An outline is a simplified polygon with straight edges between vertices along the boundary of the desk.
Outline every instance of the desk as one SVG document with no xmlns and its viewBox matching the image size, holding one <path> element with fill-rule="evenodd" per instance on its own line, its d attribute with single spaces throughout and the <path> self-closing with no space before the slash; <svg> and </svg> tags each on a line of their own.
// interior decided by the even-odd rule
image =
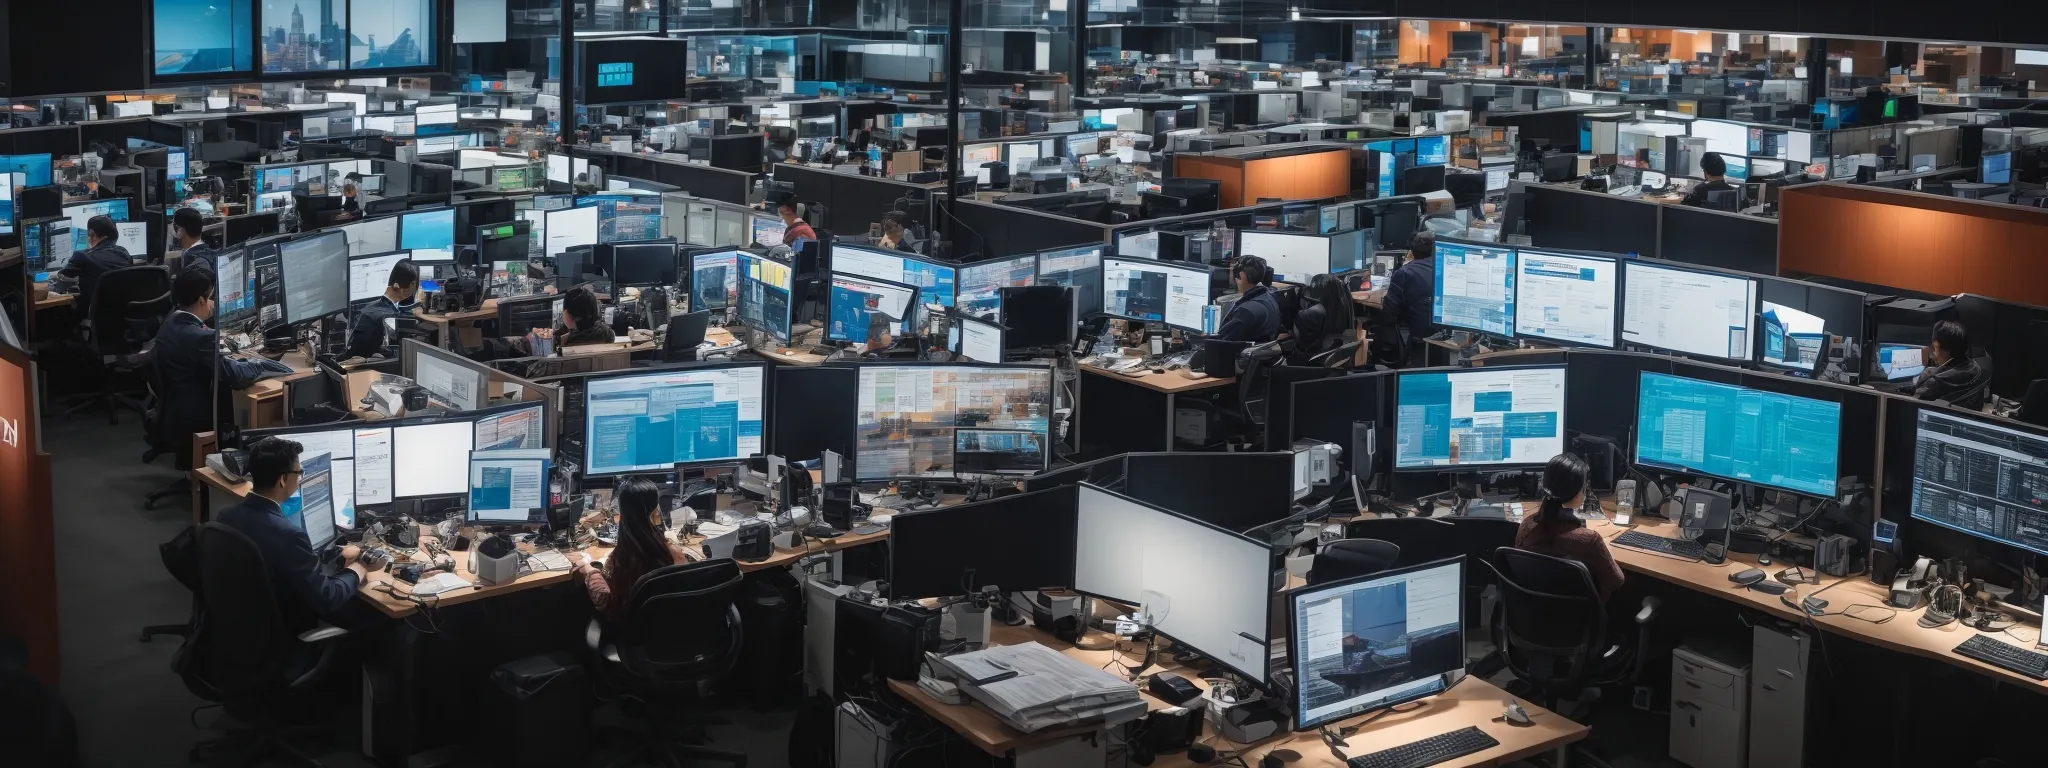
<svg viewBox="0 0 2048 768">
<path fill-rule="evenodd" d="M 277 361 L 290 367 L 296 372 L 291 375 L 260 380 L 238 393 L 234 403 L 236 422 L 251 430 L 285 426 L 287 419 L 285 400 L 286 387 L 290 383 L 318 375 L 319 371 L 312 361 L 300 350 L 294 350 L 279 357 Z"/>
<path fill-rule="evenodd" d="M 1384 289 L 1365 291 L 1356 291 L 1351 293 L 1354 303 L 1360 307 L 1376 311 L 1384 310 L 1383 303 L 1386 290 Z"/>
<path fill-rule="evenodd" d="M 1077 443 L 1085 456 L 1091 458 L 1121 453 L 1173 451 L 1175 417 L 1178 396 L 1234 385 L 1235 378 L 1186 378 L 1184 370 L 1130 377 L 1082 364 L 1079 399 L 1076 414 Z"/>
</svg>

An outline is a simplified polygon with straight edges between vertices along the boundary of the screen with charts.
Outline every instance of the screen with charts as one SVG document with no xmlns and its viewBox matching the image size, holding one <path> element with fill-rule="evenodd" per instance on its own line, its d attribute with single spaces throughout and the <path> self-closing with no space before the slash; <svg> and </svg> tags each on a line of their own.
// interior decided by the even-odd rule
<svg viewBox="0 0 2048 768">
<path fill-rule="evenodd" d="M 2048 554 L 2048 437 L 1926 407 L 1917 412 L 1911 517 L 2041 554 Z"/>
<path fill-rule="evenodd" d="M 1566 371 L 1561 365 L 1400 374 L 1397 385 L 1396 469 L 1414 469 L 1512 465 L 1540 465 L 1564 450 Z"/>
<path fill-rule="evenodd" d="M 1208 304 L 1209 276 L 1206 269 L 1189 269 L 1151 261 L 1108 258 L 1103 260 L 1103 312 L 1128 319 L 1156 322 L 1183 329 L 1203 332 L 1203 308 Z"/>
<path fill-rule="evenodd" d="M 1764 364 L 1808 372 L 1814 371 L 1826 349 L 1823 319 L 1812 314 L 1764 300 L 1760 303 L 1759 326 L 1761 337 L 1760 361 Z"/>
<path fill-rule="evenodd" d="M 967 318 L 959 318 L 955 328 L 957 341 L 952 348 L 963 358 L 978 362 L 1002 362 L 1004 353 L 1004 328 L 994 323 Z"/>
<path fill-rule="evenodd" d="M 690 285 L 692 293 L 690 307 L 692 311 L 731 308 L 737 304 L 740 252 L 727 250 L 696 254 L 692 255 Z"/>
<path fill-rule="evenodd" d="M 1003 287 L 1026 287 L 1036 283 L 1037 254 L 1026 254 L 1021 256 L 991 260 L 958 267 L 958 289 L 956 308 L 963 313 L 976 317 L 994 316 L 998 311 L 1000 303 L 998 290 Z"/>
<path fill-rule="evenodd" d="M 778 342 L 786 344 L 790 341 L 791 325 L 791 295 L 793 288 L 793 272 L 789 265 L 763 257 L 742 254 L 739 261 L 740 279 L 738 290 L 738 315 L 743 324 L 767 334 Z"/>
<path fill-rule="evenodd" d="M 326 455 L 304 456 L 301 462 L 301 483 L 296 492 L 281 505 L 281 510 L 307 537 L 309 545 L 316 553 L 333 544 L 337 534 L 334 508 L 335 474 L 332 469 L 332 460 Z"/>
<path fill-rule="evenodd" d="M 475 450 L 532 449 L 545 448 L 545 408 L 537 404 L 531 406 L 514 408 L 479 418 L 475 424 L 475 438 L 473 442 Z"/>
<path fill-rule="evenodd" d="M 249 284 L 246 252 L 239 248 L 221 254 L 216 260 L 217 282 L 218 315 L 223 318 L 223 322 L 230 322 L 255 309 L 254 292 Z"/>
<path fill-rule="evenodd" d="M 1048 454 L 1045 448 L 1045 434 L 1024 430 L 973 429 L 955 429 L 954 465 L 958 475 L 1034 475 L 1045 470 Z"/>
<path fill-rule="evenodd" d="M 1825 498 L 1835 494 L 1841 406 L 1836 403 L 1645 371 L 1640 375 L 1635 430 L 1636 463 L 1670 470 L 1710 475 L 1737 482 L 1760 484 Z"/>
<path fill-rule="evenodd" d="M 1298 729 L 1305 730 L 1368 711 L 1384 708 L 1445 691 L 1451 682 L 1446 675 L 1464 668 L 1463 609 L 1463 561 L 1451 560 L 1294 591 L 1288 594 L 1296 688 Z"/>
<path fill-rule="evenodd" d="M 837 272 L 903 283 L 919 288 L 921 302 L 946 307 L 954 307 L 957 276 L 955 267 L 925 261 L 894 252 L 851 246 L 835 246 L 832 251 L 832 270 Z"/>
<path fill-rule="evenodd" d="M 351 258 L 348 263 L 349 301 L 351 305 L 370 302 L 382 296 L 390 282 L 390 276 L 394 267 L 410 256 L 408 251 L 396 251 L 382 254 L 367 254 Z"/>
<path fill-rule="evenodd" d="M 1103 245 L 1091 245 L 1071 248 L 1046 250 L 1039 253 L 1038 280 L 1039 284 L 1071 287 L 1076 316 L 1085 317 L 1102 312 L 1102 267 Z"/>
<path fill-rule="evenodd" d="M 285 243 L 280 246 L 286 322 L 294 324 L 343 311 L 347 308 L 349 291 L 347 242 L 343 234 L 337 231 L 328 231 Z"/>
<path fill-rule="evenodd" d="M 1051 402 L 1051 368 L 1043 365 L 947 365 L 861 365 L 856 411 L 855 475 L 859 480 L 956 476 L 953 460 L 956 428 L 1015 430 L 1047 435 Z"/>
<path fill-rule="evenodd" d="M 454 259 L 455 231 L 455 210 L 451 208 L 409 213 L 401 215 L 399 249 L 416 252 L 413 258 L 422 263 L 452 263 Z"/>
<path fill-rule="evenodd" d="M 779 217 L 752 215 L 751 220 L 751 243 L 763 247 L 773 247 L 783 244 L 784 231 L 786 227 Z"/>
<path fill-rule="evenodd" d="M 1875 357 L 1876 369 L 1885 381 L 1911 380 L 1920 376 L 1924 370 L 1924 348 L 1917 345 L 1889 344 L 1879 344 Z"/>
<path fill-rule="evenodd" d="M 482 450 L 471 451 L 469 458 L 467 521 L 479 525 L 536 525 L 547 521 L 551 452 L 545 449 L 512 449 Z"/>
<path fill-rule="evenodd" d="M 1755 304 L 1755 281 L 1741 277 L 1652 265 L 1633 260 L 1624 265 L 1623 341 L 1685 354 L 1746 361 L 1752 358 L 1751 320 Z"/>
<path fill-rule="evenodd" d="M 739 460 L 763 450 L 765 368 L 757 363 L 594 378 L 585 385 L 586 474 L 595 475 L 672 469 L 675 464 Z"/>
<path fill-rule="evenodd" d="M 887 323 L 890 334 L 902 335 L 907 332 L 909 310 L 917 295 L 916 288 L 873 278 L 856 277 L 834 273 L 829 286 L 828 309 L 830 318 L 825 337 L 831 341 L 865 344 L 870 341 L 870 330 L 879 322 Z"/>
<path fill-rule="evenodd" d="M 597 242 L 602 243 L 659 239 L 662 235 L 662 220 L 661 203 L 659 197 L 639 196 L 606 196 L 597 198 L 594 206 L 598 212 L 598 225 Z"/>
<path fill-rule="evenodd" d="M 1435 294 L 1433 298 L 1433 319 L 1436 324 L 1510 338 L 1515 335 L 1515 271 L 1516 253 L 1513 249 L 1446 242 L 1438 242 L 1435 253 Z"/>
<path fill-rule="evenodd" d="M 1566 344 L 1611 348 L 1615 346 L 1618 296 L 1618 264 L 1611 258 L 1558 254 L 1520 248 L 1517 252 L 1515 288 L 1516 334 Z"/>
</svg>

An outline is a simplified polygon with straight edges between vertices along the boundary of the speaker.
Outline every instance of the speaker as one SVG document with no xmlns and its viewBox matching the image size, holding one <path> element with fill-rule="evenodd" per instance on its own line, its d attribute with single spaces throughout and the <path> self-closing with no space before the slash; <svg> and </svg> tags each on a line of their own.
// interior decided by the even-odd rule
<svg viewBox="0 0 2048 768">
<path fill-rule="evenodd" d="M 1903 560 L 1897 554 L 1883 547 L 1873 546 L 1870 552 L 1868 574 L 1872 583 L 1887 586 L 1891 585 L 1901 566 Z"/>
</svg>

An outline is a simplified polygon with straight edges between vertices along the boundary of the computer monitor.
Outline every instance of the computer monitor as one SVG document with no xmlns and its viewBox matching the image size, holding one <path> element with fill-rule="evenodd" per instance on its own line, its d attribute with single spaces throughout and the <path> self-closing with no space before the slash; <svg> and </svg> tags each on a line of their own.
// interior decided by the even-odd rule
<svg viewBox="0 0 2048 768">
<path fill-rule="evenodd" d="M 1342 275 L 1366 270 L 1373 254 L 1373 244 L 1370 240 L 1371 230 L 1353 229 L 1334 233 L 1324 236 L 1328 243 L 1329 256 L 1328 273 L 1334 275 Z"/>
<path fill-rule="evenodd" d="M 0 173 L 22 174 L 23 178 L 19 184 L 23 187 L 39 187 L 51 185 L 53 181 L 53 163 L 51 154 L 0 155 Z"/>
<path fill-rule="evenodd" d="M 454 352 L 421 344 L 408 344 L 405 359 L 404 373 L 433 397 L 459 411 L 474 411 L 487 404 L 489 373 L 478 364 L 457 356 Z"/>
<path fill-rule="evenodd" d="M 1133 498 L 1231 531 L 1246 531 L 1286 519 L 1292 514 L 1295 464 L 1293 451 L 1216 453 L 1184 452 L 1127 454 L 1123 493 Z"/>
<path fill-rule="evenodd" d="M 1044 472 L 1050 455 L 1046 445 L 1047 434 L 1028 430 L 976 429 L 955 429 L 954 465 L 957 474 L 963 476 L 1029 476 Z"/>
<path fill-rule="evenodd" d="M 82 233 L 87 231 L 89 220 L 96 216 L 105 215 L 115 222 L 129 221 L 129 201 L 125 198 L 114 198 L 66 205 L 62 206 L 62 215 L 69 219 L 74 231 Z"/>
<path fill-rule="evenodd" d="M 1924 370 L 1924 346 L 1914 344 L 1880 343 L 1877 347 L 1874 360 L 1878 377 L 1886 381 L 1901 381 L 1917 379 Z"/>
<path fill-rule="evenodd" d="M 13 175 L 8 173 L 0 172 L 0 235 L 11 235 L 15 233 L 15 226 L 16 218 L 15 212 Z"/>
<path fill-rule="evenodd" d="M 992 585 L 1006 592 L 1070 586 L 1073 580 L 1078 492 L 1070 487 L 1014 495 L 933 510 L 900 513 L 890 522 L 888 592 L 893 600 L 967 596 Z"/>
<path fill-rule="evenodd" d="M 1268 617 L 1271 609 L 1273 562 L 1268 543 L 1084 483 L 1079 487 L 1073 588 L 1080 593 L 1135 605 L 1148 626 L 1261 686 L 1268 682 Z"/>
<path fill-rule="evenodd" d="M 297 324 L 344 311 L 348 308 L 350 291 L 348 250 L 345 236 L 339 231 L 325 231 L 280 244 L 280 268 L 287 324 Z"/>
<path fill-rule="evenodd" d="M 832 250 L 832 270 L 841 273 L 898 282 L 918 287 L 923 302 L 944 307 L 955 307 L 957 269 L 952 266 L 913 257 L 897 252 L 865 247 L 837 245 Z"/>
<path fill-rule="evenodd" d="M 1273 273 L 1272 280 L 1306 285 L 1313 276 L 1327 272 L 1331 261 L 1329 238 L 1315 234 L 1246 229 L 1239 232 L 1236 253 L 1242 256 L 1257 256 L 1264 259 Z"/>
<path fill-rule="evenodd" d="M 116 224 L 117 234 L 116 242 L 134 258 L 146 258 L 150 256 L 150 249 L 147 222 L 121 222 Z"/>
<path fill-rule="evenodd" d="M 1682 354 L 1746 362 L 1753 358 L 1751 326 L 1756 301 L 1756 282 L 1748 278 L 1701 270 L 1650 264 L 1637 260 L 1625 261 L 1622 336 L 1624 342 Z"/>
<path fill-rule="evenodd" d="M 1842 406 L 1838 403 L 1646 371 L 1640 373 L 1635 424 L 1635 464 L 1667 470 L 1708 475 L 1735 482 L 1762 485 L 1823 498 L 1835 495 Z"/>
<path fill-rule="evenodd" d="M 825 334 L 828 341 L 865 344 L 870 341 L 869 332 L 877 314 L 890 318 L 890 334 L 899 336 L 908 334 L 909 316 L 918 299 L 918 289 L 912 286 L 880 279 L 844 275 L 835 272 L 830 277 L 827 287 L 827 309 L 829 320 Z"/>
<path fill-rule="evenodd" d="M 454 262 L 455 228 L 455 211 L 452 207 L 403 213 L 399 217 L 400 249 L 414 252 L 414 261 L 423 264 L 449 264 Z"/>
<path fill-rule="evenodd" d="M 1459 471 L 1466 468 L 1536 467 L 1565 451 L 1566 370 L 1564 366 L 1489 367 L 1465 370 L 1430 370 L 1400 373 L 1397 382 L 1395 437 L 1395 470 L 1400 471 Z"/>
<path fill-rule="evenodd" d="M 1032 286 L 1037 280 L 1038 254 L 1028 253 L 1023 255 L 988 260 L 958 267 L 959 281 L 955 307 L 961 314 L 973 317 L 987 317 L 995 315 L 1000 307 L 999 288 Z"/>
<path fill-rule="evenodd" d="M 1003 340 L 1006 351 L 1036 350 L 1072 344 L 1077 326 L 1073 289 L 1052 285 L 1038 285 L 1018 288 L 1004 288 L 999 291 L 1001 303 L 1000 323 L 1005 329 Z"/>
<path fill-rule="evenodd" d="M 397 426 L 391 430 L 391 466 L 403 469 L 392 472 L 393 495 L 399 499 L 465 495 L 469 491 L 467 465 L 474 439 L 473 423 L 465 419 L 448 420 Z"/>
<path fill-rule="evenodd" d="M 696 253 L 691 256 L 691 309 L 696 310 L 722 310 L 736 306 L 740 271 L 739 266 L 740 252 L 732 250 Z"/>
<path fill-rule="evenodd" d="M 776 342 L 786 344 L 790 342 L 794 272 L 790 265 L 767 257 L 741 253 L 738 259 L 739 279 L 737 303 L 738 315 L 743 325 L 765 333 Z"/>
<path fill-rule="evenodd" d="M 1287 599 L 1291 668 L 1295 682 L 1295 729 L 1306 731 L 1361 714 L 1392 707 L 1446 691 L 1465 666 L 1463 627 L 1464 559 L 1457 557 L 1289 591 Z"/>
<path fill-rule="evenodd" d="M 555 307 L 563 298 L 559 295 L 539 295 L 539 296 L 499 299 L 496 306 L 499 336 L 513 338 L 522 337 L 535 329 L 553 329 L 559 314 Z"/>
<path fill-rule="evenodd" d="M 1440 240 L 1436 246 L 1433 320 L 1436 325 L 1467 330 L 1512 339 L 1516 334 L 1515 284 L 1516 252 L 1511 248 Z"/>
<path fill-rule="evenodd" d="M 954 477 L 955 428 L 1020 430 L 1048 434 L 1053 376 L 1050 366 L 1022 364 L 952 363 L 946 364 L 861 365 L 856 414 L 854 477 L 860 480 Z"/>
<path fill-rule="evenodd" d="M 1399 193 L 1403 195 L 1418 195 L 1445 189 L 1446 168 L 1442 166 L 1409 167 L 1402 172 Z"/>
<path fill-rule="evenodd" d="M 672 237 L 664 240 L 613 243 L 608 245 L 612 253 L 611 275 L 615 287 L 647 287 L 676 285 L 679 281 L 677 251 L 677 244 Z"/>
<path fill-rule="evenodd" d="M 1543 340 L 1565 346 L 1614 348 L 1618 335 L 1620 268 L 1613 257 L 1522 249 L 1516 251 L 1514 287 L 1515 329 L 1517 337 Z"/>
<path fill-rule="evenodd" d="M 359 177 L 357 181 L 358 193 L 380 195 L 385 192 L 387 178 L 385 174 L 368 174 Z"/>
<path fill-rule="evenodd" d="M 1759 332 L 1761 339 L 1759 354 L 1760 362 L 1770 366 L 1808 372 L 1814 371 L 1827 350 L 1827 340 L 1823 318 L 1792 308 L 1763 300 L 1759 317 Z"/>
<path fill-rule="evenodd" d="M 1209 274 L 1207 268 L 1189 267 L 1171 263 L 1117 257 L 1103 259 L 1102 301 L 1104 313 L 1126 319 L 1162 323 L 1171 327 L 1201 333 L 1207 332 L 1203 322 L 1204 307 L 1209 303 Z"/>
<path fill-rule="evenodd" d="M 773 247 L 783 244 L 785 225 L 779 217 L 759 214 L 751 215 L 751 235 L 750 242 L 754 245 L 762 247 Z"/>
<path fill-rule="evenodd" d="M 344 233 L 352 256 L 387 252 L 399 250 L 399 230 L 400 216 L 387 216 L 352 223 L 336 228 Z"/>
<path fill-rule="evenodd" d="M 475 451 L 548 448 L 547 419 L 548 401 L 543 400 L 530 405 L 513 405 L 483 411 L 475 421 L 475 436 L 473 443 Z"/>
<path fill-rule="evenodd" d="M 215 259 L 217 312 L 220 327 L 229 327 L 247 320 L 256 310 L 253 272 L 248 269 L 248 256 L 245 250 L 237 248 L 220 253 Z"/>
<path fill-rule="evenodd" d="M 978 362 L 1002 362 L 1005 349 L 1004 328 L 994 323 L 967 317 L 956 317 L 959 343 L 953 351 L 962 359 Z"/>
<path fill-rule="evenodd" d="M 293 523 L 306 535 L 312 551 L 318 552 L 332 545 L 337 538 L 335 460 L 326 454 L 310 455 L 302 453 L 300 485 L 292 499 L 287 501 L 287 506 L 296 501 L 296 511 L 291 515 Z"/>
<path fill-rule="evenodd" d="M 598 243 L 599 211 L 596 206 L 546 210 L 544 228 L 546 240 L 546 254 L 550 257 L 555 257 L 572 247 L 585 246 L 594 246 Z"/>
<path fill-rule="evenodd" d="M 1102 311 L 1102 261 L 1104 246 L 1097 244 L 1046 250 L 1038 252 L 1037 281 L 1043 285 L 1071 287 L 1075 318 L 1092 316 Z M 1006 320 L 1005 324 L 1013 328 L 1018 327 Z"/>
<path fill-rule="evenodd" d="M 1449 136 L 1440 134 L 1415 138 L 1415 164 L 1422 167 L 1433 166 L 1443 166 L 1449 164 Z"/>
<path fill-rule="evenodd" d="M 383 296 L 390 283 L 390 278 L 393 268 L 400 262 L 409 258 L 409 251 L 393 251 L 386 253 L 373 253 L 349 257 L 348 262 L 348 291 L 349 305 L 353 307 L 369 303 Z"/>
<path fill-rule="evenodd" d="M 584 408 L 587 476 L 608 476 L 635 472 L 670 471 L 678 464 L 694 465 L 735 461 L 763 451 L 765 366 L 761 364 L 723 364 L 593 377 L 586 382 Z"/>
<path fill-rule="evenodd" d="M 1739 184 L 1747 180 L 1749 176 L 1749 158 L 1744 156 L 1728 155 L 1723 155 L 1722 158 L 1725 164 L 1725 177 L 1730 183 Z"/>
<path fill-rule="evenodd" d="M 465 522 L 478 526 L 512 526 L 537 527 L 546 523 L 549 506 L 549 486 L 552 452 L 547 448 L 524 449 L 472 450 L 468 456 L 468 505 Z"/>
<path fill-rule="evenodd" d="M 1921 407 L 1917 412 L 1910 517 L 2038 554 L 2048 554 L 2048 514 L 2041 491 L 2041 467 L 2048 464 L 2048 439 L 2036 431 L 2009 426 L 1932 407 Z"/>
<path fill-rule="evenodd" d="M 2011 183 L 2011 152 L 1988 152 L 1981 155 L 1980 166 L 1980 183 L 2004 185 Z"/>
</svg>

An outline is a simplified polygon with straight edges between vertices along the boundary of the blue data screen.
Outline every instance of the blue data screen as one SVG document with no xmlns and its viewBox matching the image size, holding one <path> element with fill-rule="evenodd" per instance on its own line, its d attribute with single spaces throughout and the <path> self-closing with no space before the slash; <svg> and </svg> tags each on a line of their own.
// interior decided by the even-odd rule
<svg viewBox="0 0 2048 768">
<path fill-rule="evenodd" d="M 758 365 L 686 370 L 592 380 L 586 384 L 586 472 L 593 475 L 672 469 L 676 463 L 736 460 L 762 451 L 764 369 Z"/>
<path fill-rule="evenodd" d="M 1402 469 L 1543 463 L 1564 450 L 1565 370 L 1561 367 L 1524 367 L 1401 374 L 1398 383 L 1396 438 L 1396 467 Z"/>
<path fill-rule="evenodd" d="M 1416 138 L 1416 166 L 1439 166 L 1448 164 L 1448 136 L 1438 135 Z"/>
<path fill-rule="evenodd" d="M 400 250 L 427 250 L 440 252 L 434 255 L 416 255 L 414 260 L 441 263 L 452 261 L 455 241 L 454 225 L 455 211 L 451 208 L 403 214 L 400 223 Z"/>
<path fill-rule="evenodd" d="M 1436 245 L 1435 293 L 1433 297 L 1433 319 L 1435 323 L 1505 337 L 1514 337 L 1515 251 L 1511 249 L 1442 242 Z"/>
<path fill-rule="evenodd" d="M 24 155 L 0 155 L 0 173 L 13 173 L 22 174 L 25 178 L 21 180 L 21 186 L 28 187 L 46 186 L 52 184 L 52 159 L 50 154 L 26 154 Z"/>
<path fill-rule="evenodd" d="M 1663 374 L 1644 372 L 1640 377 L 1636 426 L 1636 462 L 1643 465 L 1710 475 L 1739 482 L 1767 485 L 1822 497 L 1831 497 L 1836 489 L 1840 430 L 1840 404 Z"/>
</svg>

